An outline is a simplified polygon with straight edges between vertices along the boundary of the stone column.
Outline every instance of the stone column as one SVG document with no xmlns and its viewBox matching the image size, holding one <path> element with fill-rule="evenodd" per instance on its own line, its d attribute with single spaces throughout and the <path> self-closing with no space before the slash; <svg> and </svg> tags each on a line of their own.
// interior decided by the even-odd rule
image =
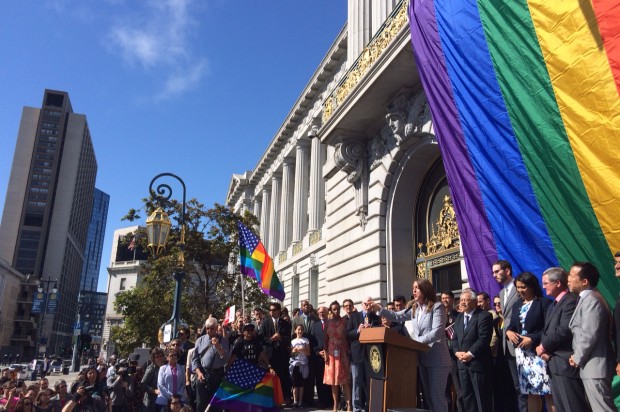
<svg viewBox="0 0 620 412">
<path fill-rule="evenodd" d="M 307 230 L 307 221 L 308 191 L 309 182 L 308 157 L 308 143 L 304 140 L 299 140 L 296 147 L 295 181 L 293 213 L 293 242 L 298 242 L 302 240 Z"/>
<path fill-rule="evenodd" d="M 265 247 L 269 244 L 269 236 L 270 214 L 270 187 L 263 187 L 262 192 L 262 197 L 260 217 L 260 237 L 262 242 Z"/>
<path fill-rule="evenodd" d="M 264 244 L 267 248 L 269 256 L 275 261 L 275 255 L 278 251 L 279 232 L 280 220 L 280 201 L 279 201 L 281 194 L 281 175 L 273 173 L 271 184 L 271 194 L 272 198 L 270 210 L 269 239 L 269 244 Z"/>
<path fill-rule="evenodd" d="M 354 63 L 370 40 L 371 36 L 371 4 L 372 0 L 348 0 L 348 21 L 347 25 L 348 29 L 347 64 L 349 68 Z"/>
<path fill-rule="evenodd" d="M 292 228 L 291 219 L 293 207 L 293 159 L 289 158 L 283 159 L 282 178 L 280 214 L 279 252 L 286 251 L 290 243 L 291 239 Z"/>
<path fill-rule="evenodd" d="M 399 0 L 383 0 L 381 1 L 373 1 L 372 3 L 371 18 L 372 16 L 371 31 L 371 38 L 375 35 L 381 26 L 393 10 L 395 5 Z"/>
<path fill-rule="evenodd" d="M 308 228 L 309 231 L 315 231 L 321 228 L 324 218 L 325 200 L 325 196 L 324 192 L 325 188 L 324 181 L 322 174 L 322 168 L 325 161 L 325 153 L 321 144 L 319 137 L 313 136 L 311 139 L 311 158 L 310 163 L 309 194 L 309 209 L 308 213 L 309 217 Z"/>
<path fill-rule="evenodd" d="M 259 220 L 260 221 L 262 215 L 261 214 L 261 199 L 259 198 L 254 198 L 253 201 L 253 208 L 252 212 Z"/>
</svg>

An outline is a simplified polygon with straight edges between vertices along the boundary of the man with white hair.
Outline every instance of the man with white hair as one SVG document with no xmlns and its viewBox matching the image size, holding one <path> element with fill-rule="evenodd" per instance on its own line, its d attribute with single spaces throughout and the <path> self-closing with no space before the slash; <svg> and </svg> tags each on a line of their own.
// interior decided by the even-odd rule
<svg viewBox="0 0 620 412">
<path fill-rule="evenodd" d="M 193 369 L 196 373 L 197 377 L 196 392 L 196 411 L 204 411 L 220 384 L 224 375 L 224 369 L 230 357 L 231 352 L 229 343 L 227 338 L 217 333 L 218 327 L 218 323 L 216 318 L 210 316 L 205 323 L 206 334 L 197 339 L 195 343 L 195 347 L 191 360 Z M 211 408 L 212 411 L 217 412 L 221 410 L 218 408 Z"/>
<path fill-rule="evenodd" d="M 452 346 L 457 360 L 460 384 L 464 410 L 474 412 L 492 412 L 492 383 L 489 378 L 492 370 L 492 363 L 490 343 L 493 329 L 491 314 L 477 307 L 477 299 L 476 292 L 471 289 L 465 289 L 461 292 L 460 299 L 463 310 L 458 316 L 455 323 Z"/>
</svg>

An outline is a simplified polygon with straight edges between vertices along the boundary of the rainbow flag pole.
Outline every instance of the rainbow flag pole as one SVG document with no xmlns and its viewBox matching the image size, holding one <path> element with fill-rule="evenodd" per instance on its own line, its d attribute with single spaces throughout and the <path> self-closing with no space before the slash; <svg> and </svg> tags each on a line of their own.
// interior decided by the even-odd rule
<svg viewBox="0 0 620 412">
<path fill-rule="evenodd" d="M 266 251 L 264 246 L 260 240 L 253 232 L 240 222 L 238 222 L 239 235 L 240 263 L 241 273 L 249 277 L 256 279 L 262 291 L 266 294 L 282 301 L 285 297 L 284 288 L 279 280 L 274 268 L 273 261 Z"/>
<path fill-rule="evenodd" d="M 412 44 L 422 84 L 427 96 L 450 188 L 453 196 L 470 284 L 476 289 L 495 293 L 497 286 L 490 273 L 492 263 L 498 259 L 510 260 L 516 273 L 527 270 L 539 275 L 550 266 L 570 267 L 573 261 L 591 261 L 602 273 L 598 287 L 609 303 L 617 297 L 618 284 L 613 275 L 613 253 L 620 249 L 620 153 L 617 149 L 620 133 L 620 2 L 604 0 L 521 0 L 503 1 L 481 0 L 410 0 L 409 11 Z"/>
</svg>

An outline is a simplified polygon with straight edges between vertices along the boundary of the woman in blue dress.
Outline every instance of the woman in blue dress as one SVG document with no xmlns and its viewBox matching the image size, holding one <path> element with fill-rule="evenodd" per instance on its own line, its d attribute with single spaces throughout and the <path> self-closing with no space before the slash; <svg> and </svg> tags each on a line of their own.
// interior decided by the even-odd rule
<svg viewBox="0 0 620 412">
<path fill-rule="evenodd" d="M 512 316 L 505 336 L 515 345 L 516 359 L 521 393 L 528 395 L 528 412 L 538 412 L 542 410 L 542 396 L 544 396 L 548 410 L 552 410 L 553 402 L 550 389 L 547 363 L 540 357 L 536 355 L 535 349 L 539 344 L 544 329 L 546 313 L 552 301 L 543 297 L 542 290 L 537 278 L 531 272 L 523 272 L 517 276 L 514 282 L 516 290 L 522 299 L 515 303 L 512 309 Z"/>
</svg>

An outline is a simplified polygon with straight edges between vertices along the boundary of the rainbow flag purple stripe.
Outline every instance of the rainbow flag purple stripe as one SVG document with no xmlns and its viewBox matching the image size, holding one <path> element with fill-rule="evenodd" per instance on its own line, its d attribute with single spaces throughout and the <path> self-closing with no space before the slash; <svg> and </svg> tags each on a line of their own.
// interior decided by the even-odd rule
<svg viewBox="0 0 620 412">
<path fill-rule="evenodd" d="M 411 0 L 409 10 L 412 44 L 422 83 L 428 99 L 450 188 L 453 196 L 470 284 L 473 288 L 493 293 L 499 289 L 491 275 L 491 265 L 497 258 L 511 261 L 516 272 L 527 270 L 539 276 L 548 267 L 558 265 L 567 268 L 574 260 L 592 261 L 603 274 L 599 288 L 609 301 L 615 300 L 618 287 L 611 270 L 613 252 L 620 249 L 620 158 L 616 149 L 620 130 L 620 100 L 618 94 L 618 23 L 612 23 L 620 13 L 620 7 L 611 7 L 602 0 L 587 2 L 555 0 L 519 0 L 508 2 L 484 0 Z"/>
</svg>

